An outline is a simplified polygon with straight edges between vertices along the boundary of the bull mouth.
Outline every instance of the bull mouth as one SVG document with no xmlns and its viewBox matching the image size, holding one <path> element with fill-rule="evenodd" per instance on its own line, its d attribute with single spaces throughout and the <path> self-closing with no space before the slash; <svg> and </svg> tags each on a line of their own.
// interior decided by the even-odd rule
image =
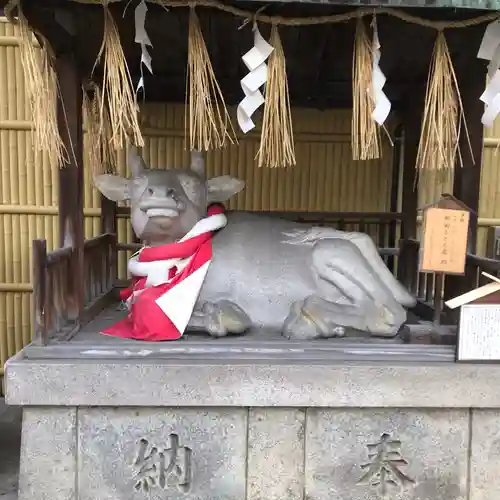
<svg viewBox="0 0 500 500">
<path fill-rule="evenodd" d="M 178 211 L 174 209 L 164 208 L 151 208 L 146 211 L 146 213 L 149 218 L 158 217 L 162 217 L 173 218 L 178 216 L 179 212 Z"/>
</svg>

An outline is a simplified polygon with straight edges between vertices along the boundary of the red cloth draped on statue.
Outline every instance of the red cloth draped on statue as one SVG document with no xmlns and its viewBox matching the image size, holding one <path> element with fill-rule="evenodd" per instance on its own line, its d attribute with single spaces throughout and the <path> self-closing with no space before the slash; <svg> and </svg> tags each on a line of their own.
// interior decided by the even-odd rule
<svg viewBox="0 0 500 500">
<path fill-rule="evenodd" d="M 102 331 L 103 334 L 145 341 L 162 341 L 179 339 L 183 334 L 191 315 L 212 257 L 212 240 L 213 232 L 225 226 L 224 208 L 219 205 L 212 205 L 208 210 L 207 218 L 200 221 L 180 242 L 154 247 L 144 247 L 136 259 L 136 263 L 147 271 L 139 276 L 133 276 L 131 286 L 120 293 L 121 299 L 130 303 L 130 309 L 127 317 L 110 327 Z M 148 268 L 147 263 L 160 264 L 160 268 L 155 268 L 155 272 L 165 272 L 165 281 L 155 286 L 146 286 L 148 278 L 147 273 Z M 171 259 L 180 259 L 178 265 L 172 265 Z M 162 261 L 165 265 L 162 269 Z"/>
</svg>

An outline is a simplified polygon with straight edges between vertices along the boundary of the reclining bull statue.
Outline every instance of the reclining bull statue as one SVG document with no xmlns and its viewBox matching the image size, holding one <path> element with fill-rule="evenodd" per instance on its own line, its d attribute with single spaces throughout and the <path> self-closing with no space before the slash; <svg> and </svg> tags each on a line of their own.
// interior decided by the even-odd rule
<svg viewBox="0 0 500 500">
<path fill-rule="evenodd" d="M 112 175 L 97 175 L 94 182 L 103 195 L 114 201 L 130 200 L 132 225 L 136 235 L 146 244 L 144 252 L 129 261 L 129 271 L 142 285 L 132 290 L 128 299 L 130 314 L 142 315 L 135 319 L 135 333 L 124 335 L 112 331 L 102 332 L 146 340 L 162 340 L 181 337 L 183 330 L 202 330 L 215 337 L 241 333 L 251 329 L 279 331 L 287 338 L 308 339 L 344 336 L 349 328 L 380 337 L 395 337 L 406 319 L 406 308 L 415 306 L 415 299 L 394 277 L 382 260 L 371 238 L 365 234 L 304 225 L 266 216 L 242 212 L 225 215 L 220 213 L 207 217 L 207 206 L 224 202 L 244 188 L 244 182 L 227 175 L 205 180 L 203 156 L 197 152 L 192 152 L 190 169 L 147 169 L 141 156 L 134 147 L 129 152 L 130 179 Z M 158 304 L 170 323 L 175 323 L 179 334 L 169 337 L 161 334 L 169 328 L 162 323 L 153 334 L 141 333 L 148 323 L 158 320 Z M 183 248 L 202 238 L 196 259 L 182 254 Z M 184 276 L 173 289 L 169 284 L 181 272 Z M 153 257 L 163 248 L 169 250 L 164 258 Z M 146 303 L 146 293 L 152 294 Z M 167 291 L 160 291 L 166 283 Z"/>
</svg>

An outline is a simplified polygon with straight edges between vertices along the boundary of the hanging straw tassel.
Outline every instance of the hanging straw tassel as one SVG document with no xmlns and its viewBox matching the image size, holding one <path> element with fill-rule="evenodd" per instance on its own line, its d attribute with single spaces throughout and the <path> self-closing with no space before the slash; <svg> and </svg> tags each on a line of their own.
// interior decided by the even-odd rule
<svg viewBox="0 0 500 500">
<path fill-rule="evenodd" d="M 380 126 L 372 119 L 372 114 L 375 107 L 375 103 L 372 94 L 372 47 L 371 42 L 367 35 L 363 19 L 358 17 L 356 28 L 353 58 L 352 81 L 353 101 L 352 124 L 351 140 L 353 160 L 368 160 L 380 158 L 381 154 L 380 140 Z"/>
<path fill-rule="evenodd" d="M 108 107 L 112 129 L 111 141 L 115 150 L 122 149 L 127 141 L 138 147 L 142 147 L 144 143 L 138 120 L 138 107 L 135 94 L 132 89 L 132 81 L 120 41 L 118 29 L 107 4 L 103 2 L 104 22 L 104 31 L 102 44 L 95 64 L 94 69 L 104 55 L 102 99 L 100 109 L 100 125 L 104 126 L 105 103 Z"/>
<path fill-rule="evenodd" d="M 429 169 L 436 170 L 454 170 L 457 151 L 459 155 L 459 162 L 462 167 L 462 160 L 459 148 L 459 141 L 461 129 L 461 123 L 463 122 L 472 158 L 473 155 L 458 86 L 451 58 L 444 33 L 440 30 L 435 45 L 427 85 L 424 111 L 416 165 L 419 170 Z"/>
<path fill-rule="evenodd" d="M 116 172 L 117 158 L 117 151 L 112 147 L 111 138 L 112 133 L 111 124 L 107 107 L 103 104 L 101 90 L 97 85 L 91 84 L 90 90 L 93 94 L 92 99 L 84 87 L 83 90 L 83 102 L 84 116 L 87 133 L 87 148 L 90 166 L 94 176 L 99 174 L 108 173 L 112 174 Z M 104 112 L 101 117 L 101 108 L 103 108 Z M 100 122 L 102 117 L 103 123 Z"/>
<path fill-rule="evenodd" d="M 41 154 L 47 154 L 50 165 L 64 166 L 68 161 L 67 152 L 60 136 L 58 127 L 57 114 L 58 87 L 56 74 L 53 67 L 53 57 L 51 57 L 49 44 L 44 38 L 40 37 L 42 44 L 40 51 L 34 44 L 34 36 L 21 9 L 18 4 L 18 18 L 16 22 L 19 28 L 20 38 L 20 58 L 24 76 L 25 87 L 30 107 L 32 122 L 34 158 L 36 164 L 41 163 Z"/>
<path fill-rule="evenodd" d="M 238 142 L 225 104 L 224 99 L 213 70 L 195 9 L 190 8 L 188 45 L 187 82 L 186 125 L 186 133 L 189 137 L 190 150 L 207 151 L 211 149 L 219 149 L 227 145 L 227 141 L 233 144 Z"/>
<path fill-rule="evenodd" d="M 259 167 L 265 166 L 270 168 L 294 166 L 296 162 L 293 137 L 293 130 L 285 58 L 277 25 L 272 25 L 270 43 L 274 48 L 269 60 L 267 81 L 265 91 L 265 99 L 260 146 L 257 154 Z"/>
</svg>

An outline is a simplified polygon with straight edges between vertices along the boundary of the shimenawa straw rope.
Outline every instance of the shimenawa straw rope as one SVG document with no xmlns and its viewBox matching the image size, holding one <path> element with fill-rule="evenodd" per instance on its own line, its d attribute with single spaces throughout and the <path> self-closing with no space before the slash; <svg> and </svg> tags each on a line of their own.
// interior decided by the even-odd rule
<svg viewBox="0 0 500 500">
<path fill-rule="evenodd" d="M 195 9 L 191 8 L 189 22 L 188 47 L 187 78 L 185 117 L 186 134 L 189 138 L 189 150 L 207 151 L 213 148 L 218 149 L 227 145 L 228 141 L 232 144 L 238 142 L 225 104 L 224 99 L 213 70 Z"/>
<path fill-rule="evenodd" d="M 105 173 L 115 173 L 117 162 L 117 151 L 112 147 L 111 138 L 111 125 L 108 111 L 102 100 L 102 94 L 100 89 L 96 84 L 91 83 L 88 89 L 82 87 L 83 95 L 83 109 L 87 132 L 88 149 L 89 161 L 93 175 Z M 89 96 L 89 89 L 92 96 Z M 100 112 L 103 108 L 103 113 Z M 103 118 L 103 123 L 100 122 Z"/>
<path fill-rule="evenodd" d="M 188 66 L 189 105 L 186 110 L 186 125 L 189 121 L 190 148 L 205 149 L 224 146 L 226 139 L 233 141 L 227 130 L 228 122 L 235 137 L 223 98 L 213 72 L 194 9 L 196 5 L 214 8 L 256 21 L 293 26 L 344 22 L 357 17 L 359 26 L 361 17 L 375 13 L 391 15 L 404 21 L 436 29 L 439 33 L 429 79 L 424 117 L 417 165 L 421 168 L 452 168 L 457 149 L 461 122 L 457 122 L 456 97 L 460 104 L 460 117 L 465 122 L 453 68 L 442 30 L 471 26 L 498 19 L 500 15 L 496 12 L 461 21 L 431 21 L 390 8 L 360 8 L 344 14 L 311 18 L 287 18 L 250 12 L 213 0 L 200 0 L 188 2 L 168 0 L 147 0 L 165 7 L 191 7 Z M 116 148 L 121 146 L 128 133 L 137 145 L 143 145 L 136 112 L 137 106 L 130 87 L 131 81 L 116 27 L 107 6 L 111 0 L 74 0 L 83 3 L 102 4 L 105 14 L 105 33 L 99 57 L 105 52 L 103 94 L 107 99 L 113 130 L 112 139 Z M 370 107 L 369 84 L 366 93 L 359 91 L 371 82 L 368 60 L 370 52 L 366 35 L 358 31 L 353 69 L 354 79 L 357 83 L 353 90 L 353 153 L 355 158 L 366 159 L 379 157 L 379 127 L 367 116 Z M 259 151 L 259 165 L 265 163 L 276 166 L 280 162 L 291 165 L 295 162 L 292 141 L 288 141 L 292 130 L 290 117 L 286 112 L 289 107 L 288 88 L 286 82 L 275 88 L 283 104 L 281 114 L 276 112 L 273 120 L 268 108 L 268 112 L 262 132 L 263 143 Z M 281 160 L 276 159 L 276 152 L 272 152 L 277 146 L 274 135 L 285 126 Z M 11 17 L 14 6 L 18 4 L 18 0 L 12 0 L 6 8 L 6 14 Z M 451 71 L 448 75 L 437 68 L 436 60 L 445 64 Z M 285 130 L 289 123 L 289 133 Z M 440 114 L 439 107 L 445 111 Z"/>
<path fill-rule="evenodd" d="M 473 160 L 473 156 L 458 85 L 447 43 L 443 32 L 439 32 L 435 43 L 426 91 L 425 104 L 416 164 L 417 169 L 450 170 L 454 168 L 457 152 L 459 156 L 459 163 L 462 167 L 462 160 L 459 148 L 459 141 L 462 123 L 464 127 L 464 132 L 469 142 L 470 152 Z"/>
<path fill-rule="evenodd" d="M 25 87 L 31 110 L 32 120 L 34 158 L 36 163 L 40 162 L 42 153 L 47 153 L 50 165 L 64 166 L 68 160 L 67 151 L 59 134 L 57 114 L 58 98 L 58 83 L 48 42 L 45 38 L 40 37 L 41 45 L 41 50 L 35 47 L 33 34 L 21 9 L 18 7 L 17 15 L 18 15 L 17 23 L 20 33 L 20 57 L 24 75 Z"/>
<path fill-rule="evenodd" d="M 372 91 L 372 47 L 362 18 L 358 18 L 356 28 L 353 56 L 352 84 L 353 102 L 351 140 L 353 160 L 368 160 L 380 158 L 380 130 L 379 126 L 372 117 L 372 113 L 375 107 Z"/>
<path fill-rule="evenodd" d="M 265 100 L 260 145 L 257 155 L 259 167 L 265 166 L 271 168 L 292 166 L 296 164 L 293 136 L 293 128 L 286 70 L 286 63 L 278 28 L 273 24 L 271 31 L 270 44 L 275 48 L 269 58 L 267 83 L 265 90 Z"/>
<path fill-rule="evenodd" d="M 374 12 L 378 15 L 386 15 L 394 17 L 411 24 L 416 24 L 437 30 L 465 28 L 500 19 L 500 13 L 496 11 L 464 20 L 440 21 L 432 21 L 391 7 L 362 7 L 346 13 L 332 15 L 309 17 L 294 17 L 270 16 L 256 13 L 232 6 L 217 0 L 145 0 L 149 2 L 170 8 L 202 7 L 218 9 L 236 16 L 263 23 L 292 26 L 344 23 L 350 20 L 365 16 L 373 16 Z M 78 3 L 89 4 L 117 3 L 127 0 L 70 0 Z M 4 10 L 7 14 L 10 4 L 16 4 L 19 0 L 10 0 L 9 4 Z"/>
<path fill-rule="evenodd" d="M 118 29 L 107 4 L 103 4 L 104 26 L 103 41 L 94 66 L 94 70 L 103 57 L 103 80 L 100 125 L 104 125 L 104 106 L 107 105 L 109 112 L 112 129 L 111 141 L 115 149 L 123 149 L 127 141 L 138 147 L 144 147 L 144 142 L 138 120 L 138 106 L 135 94 L 132 89 L 132 81 L 120 41 Z"/>
</svg>

